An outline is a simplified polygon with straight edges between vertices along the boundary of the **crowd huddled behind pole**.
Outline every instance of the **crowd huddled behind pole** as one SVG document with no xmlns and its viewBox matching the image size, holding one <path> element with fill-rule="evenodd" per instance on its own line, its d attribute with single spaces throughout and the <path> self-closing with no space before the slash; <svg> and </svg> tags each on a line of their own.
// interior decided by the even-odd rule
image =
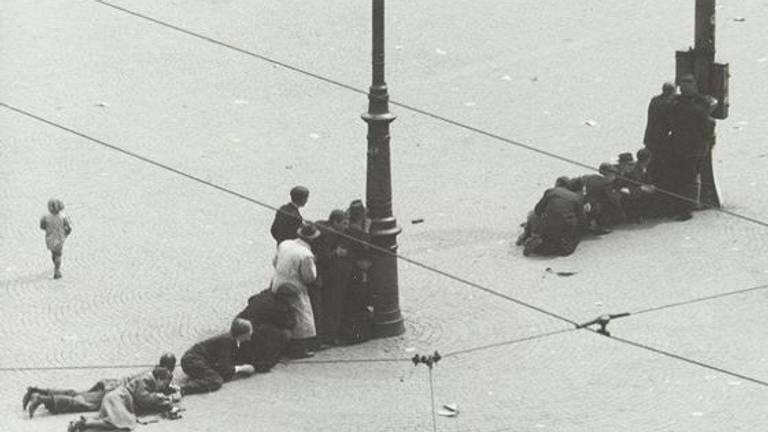
<svg viewBox="0 0 768 432">
<path fill-rule="evenodd" d="M 172 374 L 176 366 L 176 357 L 170 353 L 163 355 L 155 368 L 128 377 L 101 380 L 87 390 L 61 389 L 29 386 L 22 399 L 22 406 L 32 418 L 41 405 L 53 414 L 98 411 L 98 415 L 91 418 L 82 417 L 69 423 L 68 431 L 132 429 L 139 423 L 137 415 L 160 412 L 164 418 L 178 418 L 178 403 L 183 396 L 216 391 L 232 379 L 270 371 L 282 358 L 311 358 L 316 350 L 362 342 L 371 338 L 372 302 L 367 286 L 367 272 L 371 264 L 366 245 L 369 240 L 369 222 L 366 209 L 361 200 L 353 200 L 347 210 L 337 209 L 330 211 L 328 220 L 311 223 L 304 220 L 299 210 L 308 203 L 309 189 L 300 185 L 290 190 L 290 201 L 277 210 L 270 231 L 277 245 L 273 261 L 274 272 L 263 290 L 250 297 L 243 310 L 236 314 L 228 331 L 196 343 L 183 354 L 179 363 L 186 376 L 176 385 L 171 384 Z M 46 231 L 46 245 L 52 254 L 55 280 L 61 278 L 61 259 L 64 241 L 71 231 L 69 219 L 62 212 L 64 205 L 60 200 L 51 199 L 48 204 L 50 214 L 41 217 L 40 228 Z"/>
<path fill-rule="evenodd" d="M 687 74 L 680 78 L 680 94 L 672 83 L 664 83 L 661 94 L 652 98 L 649 104 L 646 129 L 643 141 L 644 147 L 637 151 L 635 161 L 631 153 L 621 153 L 616 164 L 608 162 L 600 163 L 599 174 L 590 174 L 573 178 L 559 177 L 552 188 L 546 190 L 523 224 L 524 230 L 515 243 L 523 248 L 523 254 L 555 255 L 566 256 L 574 252 L 583 236 L 608 234 L 613 227 L 625 223 L 637 223 L 650 219 L 670 217 L 678 221 L 690 220 L 699 200 L 699 173 L 701 165 L 714 142 L 714 120 L 710 115 L 716 106 L 715 98 L 699 93 L 693 75 Z"/>
</svg>

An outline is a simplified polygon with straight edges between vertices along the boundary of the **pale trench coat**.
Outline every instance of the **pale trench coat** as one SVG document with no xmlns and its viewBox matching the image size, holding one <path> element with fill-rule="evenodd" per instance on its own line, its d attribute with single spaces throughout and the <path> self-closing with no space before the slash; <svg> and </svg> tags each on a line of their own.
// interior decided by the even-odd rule
<svg viewBox="0 0 768 432">
<path fill-rule="evenodd" d="M 276 254 L 273 260 L 275 271 L 271 284 L 271 288 L 274 293 L 280 285 L 287 282 L 295 285 L 298 289 L 298 294 L 291 303 L 296 315 L 296 324 L 290 334 L 291 339 L 300 339 L 316 337 L 316 331 L 313 312 L 308 291 L 308 285 L 316 280 L 317 274 L 314 255 L 311 251 L 310 246 L 307 242 L 299 238 L 281 242 L 278 246 Z"/>
</svg>

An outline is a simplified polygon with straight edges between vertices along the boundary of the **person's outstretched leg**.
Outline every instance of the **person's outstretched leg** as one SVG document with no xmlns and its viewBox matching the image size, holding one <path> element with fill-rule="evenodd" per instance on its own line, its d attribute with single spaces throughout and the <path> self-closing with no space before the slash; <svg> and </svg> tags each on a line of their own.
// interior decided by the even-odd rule
<svg viewBox="0 0 768 432">
<path fill-rule="evenodd" d="M 180 390 L 183 395 L 212 392 L 220 389 L 224 382 L 223 378 L 215 371 L 208 366 L 202 358 L 191 357 L 183 356 L 181 362 L 182 369 L 188 376 L 186 382 L 181 386 Z"/>
<path fill-rule="evenodd" d="M 62 259 L 62 253 L 59 249 L 59 251 L 52 251 L 52 260 L 54 264 L 54 279 L 58 279 L 62 277 L 61 270 L 60 271 Z"/>
</svg>

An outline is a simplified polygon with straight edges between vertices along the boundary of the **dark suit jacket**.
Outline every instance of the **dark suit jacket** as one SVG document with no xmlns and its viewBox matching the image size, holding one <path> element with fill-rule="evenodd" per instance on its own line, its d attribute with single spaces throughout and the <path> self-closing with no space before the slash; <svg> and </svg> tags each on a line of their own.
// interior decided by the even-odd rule
<svg viewBox="0 0 768 432">
<path fill-rule="evenodd" d="M 707 154 L 714 132 L 714 120 L 710 117 L 705 101 L 700 97 L 694 97 L 682 95 L 678 97 L 673 110 L 673 126 L 671 138 L 671 151 L 675 154 L 682 157 L 700 157 Z"/>
<path fill-rule="evenodd" d="M 562 187 L 556 187 L 547 190 L 537 205 L 535 206 L 534 213 L 542 218 L 541 234 L 546 238 L 555 239 L 572 232 L 585 224 L 586 219 L 583 207 L 584 203 L 582 197 L 578 194 Z"/>
<path fill-rule="evenodd" d="M 621 205 L 621 196 L 619 192 L 615 190 L 614 183 L 607 178 L 599 174 L 584 175 L 582 179 L 585 185 L 586 198 L 592 207 L 592 211 L 603 223 L 612 224 L 620 223 L 624 217 Z"/>
<path fill-rule="evenodd" d="M 303 219 L 297 207 L 292 203 L 288 203 L 280 207 L 279 211 L 276 214 L 271 229 L 271 233 L 273 237 L 278 244 L 285 240 L 298 238 L 297 231 L 301 226 Z"/>
<path fill-rule="evenodd" d="M 667 98 L 663 95 L 657 95 L 651 99 L 648 107 L 647 122 L 644 138 L 644 143 L 647 148 L 653 152 L 668 145 L 669 137 L 672 127 L 672 109 L 674 102 L 674 98 Z"/>
<path fill-rule="evenodd" d="M 266 324 L 285 329 L 291 329 L 295 326 L 296 320 L 294 311 L 289 304 L 283 301 L 279 298 L 269 288 L 249 298 L 247 307 L 236 316 L 239 318 L 249 320 L 255 329 L 262 324 Z"/>
<path fill-rule="evenodd" d="M 203 362 L 220 375 L 226 381 L 230 380 L 234 375 L 235 367 L 235 360 L 237 352 L 237 345 L 235 340 L 228 332 L 202 341 L 195 344 L 186 352 L 182 358 L 183 363 L 187 357 L 187 361 L 191 360 Z"/>
</svg>

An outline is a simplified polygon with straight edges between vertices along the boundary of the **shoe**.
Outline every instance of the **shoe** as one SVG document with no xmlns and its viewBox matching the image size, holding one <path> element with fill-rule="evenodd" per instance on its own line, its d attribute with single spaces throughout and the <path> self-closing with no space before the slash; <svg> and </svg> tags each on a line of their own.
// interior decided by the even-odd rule
<svg viewBox="0 0 768 432">
<path fill-rule="evenodd" d="M 682 213 L 677 215 L 674 219 L 676 221 L 686 221 L 692 219 L 693 215 L 689 212 L 685 212 L 687 213 Z"/>
<path fill-rule="evenodd" d="M 75 421 L 71 421 L 68 426 L 67 432 L 79 432 L 84 430 L 84 426 L 86 422 L 85 418 L 81 416 L 78 420 Z"/>
<path fill-rule="evenodd" d="M 528 237 L 527 233 L 524 232 L 520 234 L 516 240 L 515 244 L 516 246 L 520 246 L 523 245 Z"/>
<path fill-rule="evenodd" d="M 43 404 L 43 398 L 40 394 L 36 393 L 33 393 L 29 401 L 28 411 L 30 419 L 34 417 L 34 413 L 39 406 Z"/>
<path fill-rule="evenodd" d="M 28 387 L 26 392 L 22 400 L 23 410 L 27 411 L 26 410 L 32 395 L 36 393 L 36 389 L 32 387 Z"/>
<path fill-rule="evenodd" d="M 315 353 L 313 351 L 305 350 L 304 351 L 293 353 L 289 357 L 293 359 L 301 359 L 314 357 Z"/>
<path fill-rule="evenodd" d="M 62 275 L 60 271 L 55 271 L 54 274 L 53 279 L 58 279 L 62 278 Z"/>
</svg>

